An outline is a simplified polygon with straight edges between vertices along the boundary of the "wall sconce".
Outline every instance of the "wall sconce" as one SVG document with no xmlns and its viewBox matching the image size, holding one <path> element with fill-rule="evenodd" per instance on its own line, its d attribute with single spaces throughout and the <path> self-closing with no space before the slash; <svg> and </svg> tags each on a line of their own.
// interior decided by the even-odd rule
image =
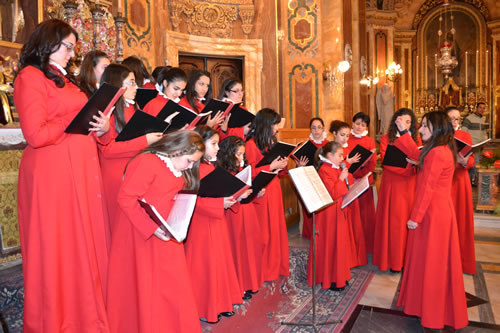
<svg viewBox="0 0 500 333">
<path fill-rule="evenodd" d="M 373 83 L 374 86 L 375 85 L 379 82 L 379 79 L 376 75 L 375 77 L 369 76 L 362 76 L 364 77 L 360 80 L 360 84 L 362 85 L 366 85 L 369 89 Z"/>
<path fill-rule="evenodd" d="M 343 74 L 350 69 L 350 65 L 348 61 L 345 60 L 338 62 L 333 68 L 330 62 L 327 66 L 326 64 L 323 73 L 323 80 L 327 81 L 330 88 L 336 88 L 339 83 L 344 83 Z"/>
<path fill-rule="evenodd" d="M 396 62 L 392 62 L 389 66 L 385 71 L 386 78 L 390 81 L 392 81 L 393 82 L 398 80 L 403 72 L 400 65 L 395 63 Z"/>
</svg>

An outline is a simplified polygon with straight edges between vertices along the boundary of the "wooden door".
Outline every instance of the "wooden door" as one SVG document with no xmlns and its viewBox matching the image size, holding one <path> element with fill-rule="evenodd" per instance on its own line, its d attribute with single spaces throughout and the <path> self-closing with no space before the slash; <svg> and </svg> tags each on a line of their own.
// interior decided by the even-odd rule
<svg viewBox="0 0 500 333">
<path fill-rule="evenodd" d="M 221 58 L 203 55 L 185 55 L 179 54 L 179 67 L 182 69 L 188 74 L 195 69 L 205 70 L 211 74 L 212 96 L 218 98 L 222 84 L 227 78 L 237 78 L 243 81 L 243 58 Z"/>
</svg>

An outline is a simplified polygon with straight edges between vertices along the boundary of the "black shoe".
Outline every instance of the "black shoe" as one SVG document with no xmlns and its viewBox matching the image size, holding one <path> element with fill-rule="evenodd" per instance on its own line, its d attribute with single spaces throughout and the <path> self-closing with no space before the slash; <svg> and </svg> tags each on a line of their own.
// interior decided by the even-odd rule
<svg viewBox="0 0 500 333">
<path fill-rule="evenodd" d="M 222 312 L 219 314 L 225 317 L 231 317 L 235 314 L 234 311 L 230 311 L 232 312 Z"/>
<path fill-rule="evenodd" d="M 245 292 L 243 297 L 241 298 L 244 300 L 250 300 L 252 298 L 252 294 Z"/>
<path fill-rule="evenodd" d="M 204 318 L 203 318 L 200 320 L 209 324 L 216 324 L 220 322 L 221 318 L 221 314 L 218 314 L 217 317 L 217 321 L 213 322 L 210 322 L 208 321 Z"/>
<path fill-rule="evenodd" d="M 260 291 L 258 290 L 256 291 L 248 290 L 244 292 L 247 293 L 248 293 L 252 295 L 256 294 Z"/>
<path fill-rule="evenodd" d="M 390 269 L 390 272 L 393 273 L 399 273 L 402 271 L 400 270 L 396 270 Z"/>
<path fill-rule="evenodd" d="M 344 287 L 346 286 L 338 288 L 336 285 L 336 283 L 332 283 L 330 288 L 329 289 L 333 291 L 342 291 L 346 288 Z"/>
</svg>

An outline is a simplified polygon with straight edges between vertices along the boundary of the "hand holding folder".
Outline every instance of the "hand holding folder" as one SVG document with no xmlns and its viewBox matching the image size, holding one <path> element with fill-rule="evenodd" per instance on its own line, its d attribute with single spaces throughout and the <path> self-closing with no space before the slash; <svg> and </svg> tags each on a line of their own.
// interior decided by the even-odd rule
<svg viewBox="0 0 500 333">
<path fill-rule="evenodd" d="M 259 167 L 264 166 L 270 164 L 274 161 L 279 158 L 286 158 L 293 152 L 296 147 L 295 145 L 279 141 L 267 152 L 266 152 L 261 160 L 257 163 L 256 167 Z"/>
</svg>

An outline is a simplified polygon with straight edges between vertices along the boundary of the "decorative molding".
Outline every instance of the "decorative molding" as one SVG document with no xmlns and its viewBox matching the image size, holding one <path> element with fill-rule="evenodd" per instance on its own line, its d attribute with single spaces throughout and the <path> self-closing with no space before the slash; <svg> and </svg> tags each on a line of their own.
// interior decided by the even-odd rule
<svg viewBox="0 0 500 333">
<path fill-rule="evenodd" d="M 416 29 L 424 17 L 431 11 L 436 7 L 441 6 L 446 0 L 426 0 L 422 6 L 419 9 L 415 16 L 413 23 L 413 28 Z M 461 3 L 465 3 L 472 6 L 478 10 L 483 16 L 486 21 L 489 17 L 489 11 L 483 0 L 462 0 L 460 1 L 456 0 L 455 4 Z"/>
<path fill-rule="evenodd" d="M 250 111 L 255 112 L 261 109 L 262 80 L 263 58 L 263 42 L 259 39 L 226 39 L 192 35 L 171 31 L 165 31 L 165 49 L 167 53 L 167 60 L 169 65 L 174 66 L 178 66 L 179 53 L 192 53 L 219 56 L 240 57 L 244 57 L 244 84 L 246 99 L 246 105 Z"/>
<path fill-rule="evenodd" d="M 197 35 L 224 38 L 228 38 L 232 36 L 233 22 L 240 18 L 242 22 L 242 31 L 247 37 L 253 29 L 253 20 L 255 13 L 255 7 L 252 0 L 213 0 L 209 1 L 187 0 L 180 0 L 178 1 L 171 1 L 169 5 L 170 19 L 174 30 L 178 30 L 181 20 L 182 15 L 186 16 L 186 21 L 188 33 Z"/>
<path fill-rule="evenodd" d="M 492 32 L 492 36 L 496 36 L 500 35 L 500 19 L 498 19 L 493 21 L 487 22 L 488 29 L 489 28 Z"/>
<path fill-rule="evenodd" d="M 313 90 L 312 95 L 313 97 L 311 103 L 313 104 L 312 107 L 313 113 L 315 117 L 319 117 L 319 73 L 313 64 L 308 64 L 303 63 L 295 65 L 288 74 L 289 78 L 289 117 L 290 127 L 293 128 L 294 126 L 294 121 L 296 117 L 294 117 L 294 112 L 296 109 L 294 98 L 296 96 L 295 89 L 295 82 L 306 83 L 312 80 L 312 88 Z"/>
<path fill-rule="evenodd" d="M 309 49 L 317 47 L 317 28 L 318 24 L 317 13 L 318 9 L 315 1 L 296 0 L 289 3 L 288 32 L 289 32 L 288 37 L 289 43 L 296 51 L 304 52 Z M 313 54 L 317 53 L 313 49 Z"/>
<path fill-rule="evenodd" d="M 394 43 L 397 44 L 411 44 L 417 33 L 417 31 L 415 30 L 395 30 L 394 33 Z"/>
<path fill-rule="evenodd" d="M 371 9 L 366 9 L 366 19 L 367 25 L 382 26 L 380 27 L 390 26 L 394 26 L 398 19 L 398 15 L 396 11 L 382 11 Z"/>
</svg>

